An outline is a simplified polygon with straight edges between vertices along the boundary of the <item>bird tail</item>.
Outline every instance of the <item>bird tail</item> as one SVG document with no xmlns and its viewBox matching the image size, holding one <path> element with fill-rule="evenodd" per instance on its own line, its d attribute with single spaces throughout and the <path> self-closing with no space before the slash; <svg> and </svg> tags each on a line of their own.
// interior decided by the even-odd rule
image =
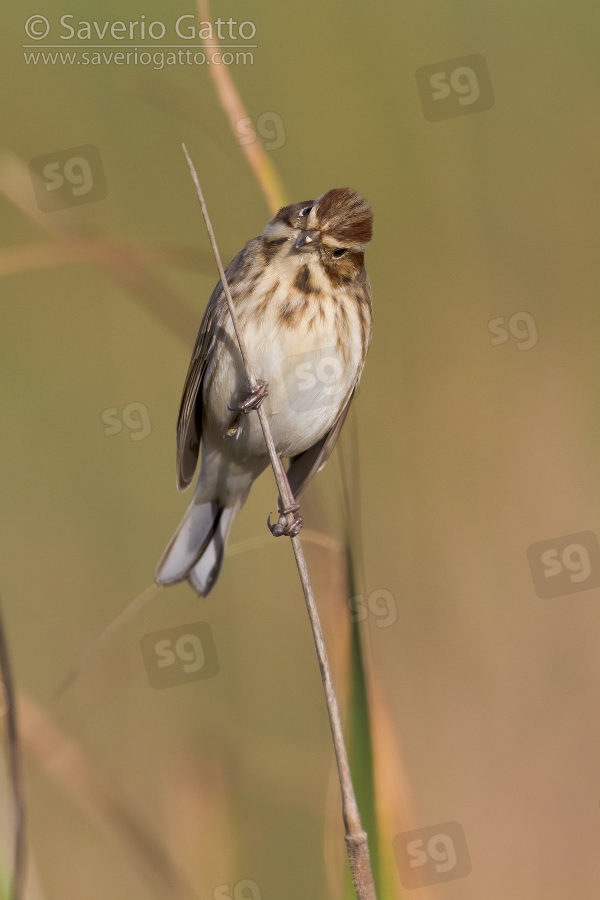
<svg viewBox="0 0 600 900">
<path fill-rule="evenodd" d="M 215 584 L 220 573 L 233 520 L 240 507 L 239 503 L 229 506 L 223 506 L 216 501 L 197 503 L 192 501 L 183 519 L 164 552 L 156 568 L 155 579 L 157 584 L 166 586 L 187 579 L 196 592 L 201 596 L 206 596 Z"/>
</svg>

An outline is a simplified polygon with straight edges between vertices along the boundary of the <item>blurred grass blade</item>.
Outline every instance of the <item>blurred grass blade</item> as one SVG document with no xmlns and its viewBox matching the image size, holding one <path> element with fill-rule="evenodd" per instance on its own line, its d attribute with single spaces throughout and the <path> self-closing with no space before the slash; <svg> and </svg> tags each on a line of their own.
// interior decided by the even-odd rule
<svg viewBox="0 0 600 900">
<path fill-rule="evenodd" d="M 30 698 L 21 692 L 18 697 L 19 711 L 19 727 L 24 749 L 32 755 L 39 767 L 47 773 L 88 817 L 119 841 L 121 848 L 129 852 L 132 860 L 141 871 L 157 898 L 169 897 L 173 900 L 197 900 L 197 895 L 173 864 L 158 838 L 154 836 L 125 799 L 123 789 L 115 786 L 96 769 L 75 739 L 62 730 L 58 724 Z"/>
<path fill-rule="evenodd" d="M 0 671 L 2 676 L 0 704 L 5 705 L 9 754 L 9 773 L 13 793 L 14 823 L 13 866 L 10 893 L 11 900 L 21 900 L 24 896 L 25 864 L 26 845 L 25 840 L 25 805 L 21 765 L 21 754 L 15 702 L 15 693 L 2 612 L 0 607 Z"/>
<path fill-rule="evenodd" d="M 374 764 L 366 679 L 361 647 L 360 623 L 354 620 L 351 624 L 350 639 L 350 686 L 347 719 L 347 733 L 349 760 L 359 809 L 363 827 L 368 835 L 369 850 L 375 886 L 378 897 L 382 897 L 381 890 L 379 840 L 375 794 Z M 346 542 L 347 579 L 350 598 L 358 594 L 352 549 L 349 538 Z M 346 869 L 345 896 L 348 900 L 355 900 L 355 894 L 349 870 Z"/>
<path fill-rule="evenodd" d="M 393 840 L 396 835 L 414 827 L 413 799 L 410 783 L 379 667 L 372 657 L 367 620 L 363 623 L 351 622 L 349 671 L 351 681 L 348 720 L 351 760 L 355 760 L 353 771 L 358 787 L 363 824 L 369 835 L 369 844 L 379 896 L 384 900 L 402 900 L 406 895 L 401 883 L 393 852 Z M 365 578 L 360 525 L 362 518 L 361 514 L 359 441 L 356 414 L 351 410 L 342 439 L 338 444 L 346 535 L 346 560 L 349 597 L 358 597 L 364 590 Z M 426 886 L 410 890 L 411 900 L 430 900 L 431 892 Z M 375 824 L 373 831 L 370 819 L 374 814 Z M 349 484 L 357 487 L 351 494 Z"/>
<path fill-rule="evenodd" d="M 55 692 L 54 699 L 62 695 L 80 673 L 94 658 L 103 647 L 137 614 L 163 589 L 153 583 L 133 599 L 106 627 L 92 644 L 84 652 L 67 674 Z"/>
<path fill-rule="evenodd" d="M 191 311 L 173 290 L 128 255 L 112 251 L 97 261 L 98 265 L 124 287 L 169 330 L 188 344 L 197 330 L 197 314 Z M 89 229 L 74 214 L 57 212 L 51 218 L 41 213 L 33 199 L 29 169 L 17 157 L 4 153 L 0 161 L 0 189 L 28 218 L 46 231 L 54 235 L 57 240 L 77 251 L 78 243 L 82 236 L 89 237 Z M 86 261 L 83 254 L 82 262 Z"/>
<path fill-rule="evenodd" d="M 347 724 L 349 756 L 363 827 L 367 831 L 373 874 L 377 895 L 381 897 L 380 853 L 375 788 L 373 748 L 366 676 L 361 642 L 360 623 L 355 616 L 351 616 L 350 634 L 349 693 Z M 353 409 L 345 426 L 353 432 L 350 440 L 346 432 L 345 440 L 338 445 L 344 514 L 346 575 L 348 598 L 358 597 L 359 587 L 355 559 L 359 560 L 360 571 L 364 572 L 360 529 L 361 515 L 360 478 L 356 420 Z M 349 480 L 344 450 L 348 441 L 352 450 L 350 461 L 352 469 Z M 351 880 L 347 871 L 345 885 L 345 897 L 349 900 L 354 896 Z M 351 496 L 348 483 L 355 485 L 355 490 Z"/>
<path fill-rule="evenodd" d="M 269 209 L 273 215 L 285 204 L 284 190 L 277 171 L 260 142 L 257 140 L 243 145 L 242 149 L 256 177 L 265 197 Z M 237 126 L 241 121 L 249 116 L 226 65 L 210 65 L 209 72 L 214 81 L 223 108 L 228 118 L 237 141 L 239 141 Z M 207 0 L 198 0 L 197 6 L 199 21 L 210 21 L 210 10 Z M 213 42 L 207 36 L 203 38 L 205 46 L 214 48 Z"/>
<path fill-rule="evenodd" d="M 158 264 L 205 271 L 212 273 L 214 266 L 206 253 L 180 245 L 155 242 L 146 242 L 105 239 L 99 236 L 81 237 L 71 238 L 68 243 L 60 243 L 56 241 L 40 241 L 0 248 L 0 277 L 41 269 L 79 263 L 102 265 L 110 265 L 111 260 L 119 259 L 123 264 L 127 262 L 142 266 L 154 266 Z"/>
</svg>

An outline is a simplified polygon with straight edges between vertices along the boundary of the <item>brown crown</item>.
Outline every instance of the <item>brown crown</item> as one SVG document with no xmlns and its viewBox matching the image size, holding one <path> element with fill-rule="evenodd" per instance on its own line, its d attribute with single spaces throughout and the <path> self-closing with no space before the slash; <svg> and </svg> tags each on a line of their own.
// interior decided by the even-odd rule
<svg viewBox="0 0 600 900">
<path fill-rule="evenodd" d="M 315 202 L 316 210 L 316 228 L 325 233 L 338 242 L 357 248 L 364 248 L 372 238 L 373 222 L 373 217 L 369 204 L 356 192 L 348 188 L 337 188 L 329 191 Z"/>
</svg>

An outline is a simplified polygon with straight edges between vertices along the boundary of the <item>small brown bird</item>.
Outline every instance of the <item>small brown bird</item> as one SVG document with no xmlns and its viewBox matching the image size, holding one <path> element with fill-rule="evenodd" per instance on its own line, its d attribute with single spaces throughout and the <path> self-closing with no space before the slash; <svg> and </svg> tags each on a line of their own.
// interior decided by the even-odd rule
<svg viewBox="0 0 600 900">
<path fill-rule="evenodd" d="M 286 475 L 296 498 L 330 457 L 360 378 L 371 339 L 371 288 L 364 266 L 364 251 L 372 236 L 372 211 L 365 200 L 349 188 L 332 189 L 314 201 L 305 201 L 282 208 L 266 225 L 261 236 L 252 239 L 227 267 L 226 275 L 242 333 L 255 373 L 269 386 L 263 390 L 265 410 L 279 456 L 291 459 Z M 206 597 L 219 576 L 233 519 L 247 498 L 253 482 L 270 462 L 258 416 L 241 414 L 257 406 L 247 399 L 249 388 L 221 281 L 211 295 L 201 324 L 184 385 L 177 426 L 177 488 L 184 491 L 192 481 L 202 445 L 201 469 L 192 502 L 157 566 L 155 577 L 160 586 L 187 579 L 199 595 Z M 281 526 L 278 533 L 292 533 Z"/>
</svg>

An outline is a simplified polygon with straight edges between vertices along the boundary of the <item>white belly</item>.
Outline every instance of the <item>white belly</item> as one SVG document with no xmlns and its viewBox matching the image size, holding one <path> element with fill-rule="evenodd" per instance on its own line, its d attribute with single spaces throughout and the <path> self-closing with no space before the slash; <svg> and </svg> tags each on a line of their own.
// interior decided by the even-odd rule
<svg viewBox="0 0 600 900">
<path fill-rule="evenodd" d="M 278 453 L 283 456 L 295 455 L 309 448 L 329 430 L 357 381 L 363 363 L 359 339 L 341 344 L 335 324 L 335 305 L 331 297 L 322 294 L 309 298 L 310 308 L 294 327 L 278 326 L 273 334 L 276 318 L 270 315 L 244 323 L 243 335 L 256 377 L 268 382 L 269 394 L 264 403 Z M 264 454 L 266 450 L 258 416 L 253 413 L 241 416 L 239 429 L 234 436 L 223 437 L 234 413 L 228 410 L 244 399 L 243 369 L 231 321 L 227 315 L 220 353 L 213 354 L 205 378 L 205 429 L 209 429 L 211 441 L 227 440 L 229 452 L 239 460 Z M 289 297 L 289 290 L 283 287 L 272 297 L 273 309 L 278 309 Z M 346 298 L 345 305 L 351 323 L 358 313 L 350 298 Z M 311 327 L 308 323 L 314 311 L 315 317 Z"/>
</svg>

